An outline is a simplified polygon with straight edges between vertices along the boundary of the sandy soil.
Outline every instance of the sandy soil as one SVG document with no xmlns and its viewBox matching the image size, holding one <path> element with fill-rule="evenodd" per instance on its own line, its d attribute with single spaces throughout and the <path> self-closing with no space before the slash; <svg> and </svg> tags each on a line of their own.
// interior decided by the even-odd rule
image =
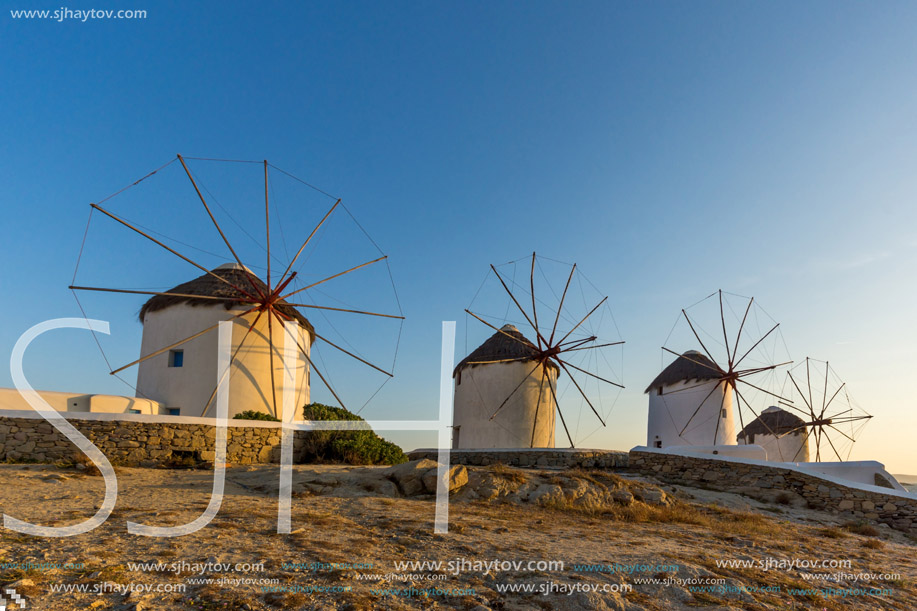
<svg viewBox="0 0 917 611">
<path fill-rule="evenodd" d="M 525 502 L 520 490 L 545 485 L 623 491 L 658 490 L 653 481 L 582 472 L 575 474 L 476 468 L 450 504 L 450 533 L 434 535 L 432 496 L 404 497 L 384 477 L 384 468 L 297 465 L 294 477 L 293 534 L 277 535 L 277 466 L 230 467 L 223 507 L 211 524 L 196 533 L 176 538 L 149 538 L 127 534 L 126 520 L 164 526 L 189 522 L 201 513 L 209 501 L 213 472 L 199 470 L 118 469 L 119 495 L 115 512 L 104 525 L 87 534 L 65 538 L 35 538 L 0 528 L 0 583 L 25 597 L 26 609 L 424 609 L 428 608 L 491 609 L 917 609 L 917 540 L 886 528 L 859 530 L 812 511 L 719 492 L 663 486 L 665 502 L 634 502 L 606 508 L 559 501 L 548 503 Z M 48 465 L 0 465 L 0 512 L 47 526 L 74 523 L 91 516 L 102 499 L 103 479 L 78 470 Z M 717 567 L 717 561 L 769 562 L 849 559 L 850 568 Z M 396 561 L 436 561 L 466 563 L 462 570 L 396 567 Z M 486 566 L 481 561 L 562 561 L 565 568 Z M 840 580 L 805 579 L 805 575 L 841 572 Z M 185 591 L 120 592 L 115 590 L 147 587 Z M 884 580 L 863 581 L 866 573 L 886 574 Z M 854 588 L 881 588 L 879 595 L 865 595 Z M 158 569 L 135 567 L 129 563 L 161 563 Z M 61 586 L 86 590 L 60 593 Z M 722 579 L 714 584 L 687 581 Z M 507 587 L 533 591 L 500 592 Z"/>
</svg>

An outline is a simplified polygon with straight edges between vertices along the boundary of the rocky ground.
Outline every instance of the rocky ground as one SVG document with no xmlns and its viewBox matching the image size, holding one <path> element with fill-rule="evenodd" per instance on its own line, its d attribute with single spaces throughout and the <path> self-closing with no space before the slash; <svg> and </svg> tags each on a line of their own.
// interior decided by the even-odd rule
<svg viewBox="0 0 917 611">
<path fill-rule="evenodd" d="M 800 506 L 796 499 L 773 493 L 758 498 L 659 484 L 649 479 L 595 471 L 518 470 L 500 466 L 452 469 L 449 534 L 433 534 L 435 463 L 427 461 L 393 467 L 295 466 L 291 534 L 277 535 L 277 466 L 229 467 L 226 491 L 219 513 L 210 524 L 192 534 L 168 539 L 129 535 L 126 521 L 163 526 L 190 523 L 206 509 L 212 489 L 212 471 L 118 468 L 119 496 L 114 514 L 98 529 L 72 538 L 36 538 L 0 528 L 0 585 L 21 595 L 26 609 L 408 609 L 451 608 L 483 610 L 562 609 L 917 609 L 917 541 L 893 530 L 843 522 Z M 103 478 L 74 466 L 0 465 L 0 511 L 22 520 L 56 526 L 80 522 L 95 513 L 104 491 Z M 814 568 L 810 562 L 850 561 L 845 568 Z M 11 609 L 23 608 L 6 593 Z"/>
</svg>

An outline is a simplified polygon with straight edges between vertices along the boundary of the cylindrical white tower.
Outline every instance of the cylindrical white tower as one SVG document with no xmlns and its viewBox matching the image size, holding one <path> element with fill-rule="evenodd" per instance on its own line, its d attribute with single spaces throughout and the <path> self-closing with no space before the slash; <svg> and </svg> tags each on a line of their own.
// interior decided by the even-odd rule
<svg viewBox="0 0 917 611">
<path fill-rule="evenodd" d="M 554 448 L 554 442 L 556 405 L 552 390 L 556 388 L 558 367 L 551 362 L 546 367 L 534 359 L 540 351 L 512 325 L 506 325 L 459 363 L 454 372 L 453 448 Z"/>
<path fill-rule="evenodd" d="M 216 416 L 215 393 L 217 379 L 217 333 L 215 329 L 138 364 L 137 396 L 160 401 L 170 414 L 188 416 Z M 284 329 L 277 320 L 273 320 L 273 382 L 267 313 L 261 315 L 256 325 L 249 331 L 258 314 L 253 312 L 234 319 L 231 354 L 236 354 L 230 370 L 229 418 L 248 409 L 282 417 L 284 368 Z M 208 273 L 165 292 L 174 294 L 222 298 L 226 301 L 189 297 L 155 296 L 144 305 L 140 313 L 143 329 L 141 355 L 150 354 L 196 334 L 221 321 L 228 320 L 250 308 L 232 300 L 245 295 Z M 275 307 L 297 323 L 296 341 L 302 349 L 296 348 L 296 361 L 289 366 L 295 371 L 295 419 L 301 418 L 303 406 L 309 403 L 309 354 L 314 331 L 308 320 L 294 308 L 280 301 Z M 267 293 L 266 285 L 248 270 L 235 264 L 226 264 L 212 271 L 238 287 L 252 292 L 252 285 Z M 276 398 L 277 414 L 274 408 Z"/>
<path fill-rule="evenodd" d="M 738 444 L 758 445 L 764 448 L 769 461 L 790 462 L 806 462 L 810 461 L 808 438 L 808 432 L 805 422 L 797 416 L 776 406 L 772 406 L 761 412 L 760 416 L 750 423 L 737 435 Z"/>
<path fill-rule="evenodd" d="M 704 355 L 696 351 L 688 351 L 674 361 L 661 372 L 645 390 L 649 397 L 648 432 L 647 443 L 648 447 L 735 445 L 733 405 L 733 392 L 720 378 L 716 365 Z"/>
</svg>

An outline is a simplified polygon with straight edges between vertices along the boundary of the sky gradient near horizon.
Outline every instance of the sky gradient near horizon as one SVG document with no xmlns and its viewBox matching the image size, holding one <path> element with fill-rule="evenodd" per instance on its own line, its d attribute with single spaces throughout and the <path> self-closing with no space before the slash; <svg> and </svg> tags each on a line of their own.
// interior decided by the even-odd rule
<svg viewBox="0 0 917 611">
<path fill-rule="evenodd" d="M 894 473 L 917 473 L 911 433 L 917 429 L 917 408 L 908 384 L 917 366 L 917 287 L 917 4 L 901 2 L 647 3 L 602 2 L 288 3 L 281 4 L 148 2 L 146 20 L 31 21 L 0 14 L 2 142 L 0 146 L 4 312 L 0 349 L 4 363 L 20 333 L 46 319 L 81 315 L 68 289 L 89 211 L 87 206 L 182 153 L 191 156 L 267 160 L 341 198 L 388 255 L 406 317 L 395 378 L 371 404 L 368 418 L 433 418 L 437 411 L 440 321 L 458 320 L 457 360 L 464 356 L 466 308 L 490 265 L 538 253 L 577 264 L 604 291 L 626 342 L 623 391 L 608 427 L 590 438 L 590 445 L 624 450 L 645 442 L 647 401 L 642 391 L 660 369 L 660 347 L 681 309 L 719 289 L 752 296 L 779 322 L 792 357 L 828 359 L 859 404 L 875 416 L 857 443 L 853 458 L 880 460 Z M 124 393 L 107 374 L 92 341 L 73 331 L 40 340 L 25 364 L 34 386 L 49 390 Z M 112 322 L 113 339 L 127 355 L 139 351 L 135 302 Z M 146 260 L 128 250 L 116 265 L 141 277 Z M 407 447 L 433 443 L 429 436 L 390 435 Z M 11 386 L 7 366 L 0 368 L 0 386 Z M 468 336 L 481 341 L 489 334 L 474 327 Z M 291 233 L 309 231 L 287 218 Z"/>
</svg>

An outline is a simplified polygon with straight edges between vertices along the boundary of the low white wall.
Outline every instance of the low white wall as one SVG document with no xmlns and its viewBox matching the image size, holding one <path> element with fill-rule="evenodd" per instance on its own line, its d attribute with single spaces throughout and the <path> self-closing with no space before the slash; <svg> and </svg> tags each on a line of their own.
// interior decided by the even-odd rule
<svg viewBox="0 0 917 611">
<path fill-rule="evenodd" d="M 703 446 L 673 446 L 661 449 L 666 452 L 681 455 L 700 455 L 705 456 L 709 455 L 726 456 L 759 460 L 767 460 L 767 454 L 765 449 L 755 444 L 747 445 L 725 445 Z"/>
<path fill-rule="evenodd" d="M 776 462 L 758 459 L 720 455 L 714 456 L 696 452 L 694 447 L 675 447 L 664 449 L 650 448 L 643 446 L 636 446 L 630 452 L 643 452 L 719 460 L 724 462 L 741 463 L 789 470 L 817 477 L 846 487 L 884 494 L 891 494 L 913 499 L 917 499 L 917 493 L 911 493 L 886 471 L 883 464 L 877 461 L 857 461 L 845 463 L 804 463 Z M 894 489 L 874 485 L 874 476 L 877 472 L 894 485 Z M 848 480 L 848 476 L 856 478 Z"/>
<path fill-rule="evenodd" d="M 37 391 L 38 395 L 54 409 L 60 412 L 71 412 L 84 413 L 91 412 L 114 413 L 128 413 L 132 410 L 137 410 L 142 414 L 157 414 L 162 413 L 162 406 L 157 402 L 141 398 L 95 394 L 82 394 L 52 391 Z M 13 410 L 34 411 L 17 389 L 0 388 L 0 410 Z"/>
</svg>

